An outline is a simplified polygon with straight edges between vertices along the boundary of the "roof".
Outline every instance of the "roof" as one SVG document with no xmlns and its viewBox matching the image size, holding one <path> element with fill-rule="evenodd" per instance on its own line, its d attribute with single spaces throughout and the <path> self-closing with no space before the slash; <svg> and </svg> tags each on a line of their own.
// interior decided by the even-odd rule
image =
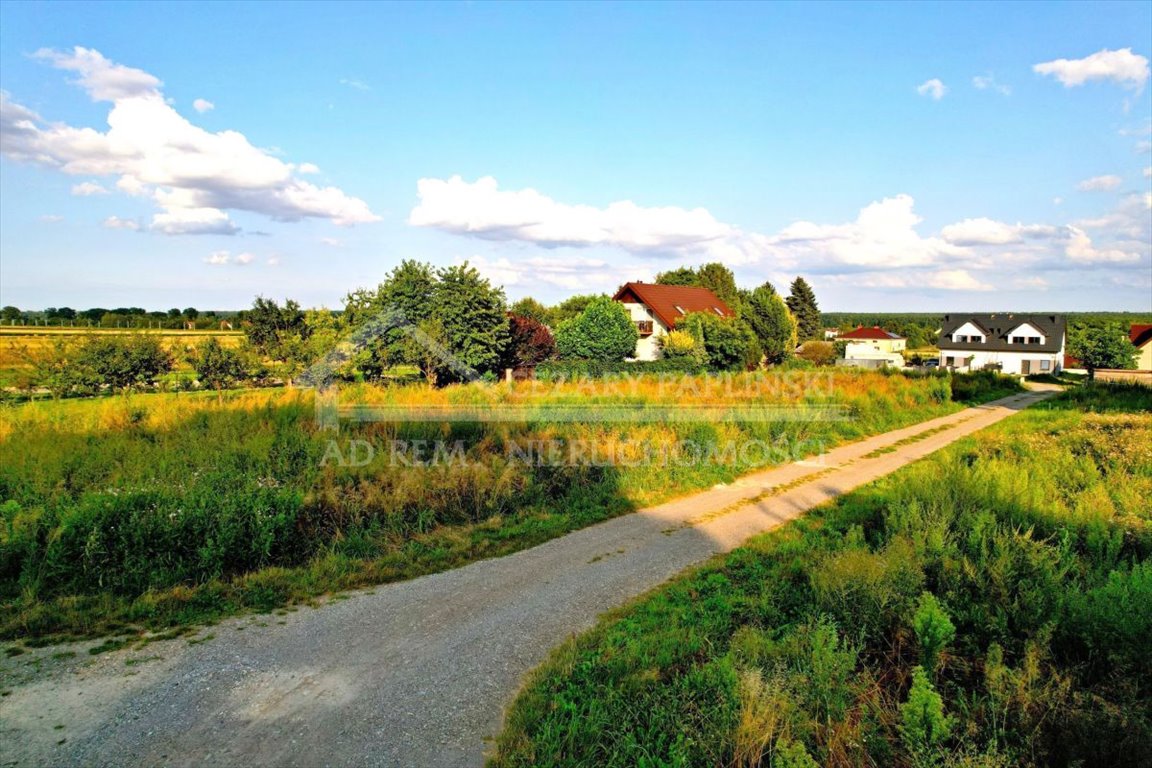
<svg viewBox="0 0 1152 768">
<path fill-rule="evenodd" d="M 728 305 L 707 288 L 635 282 L 629 282 L 620 288 L 612 300 L 628 303 L 641 303 L 647 306 L 658 319 L 668 328 L 674 327 L 679 319 L 690 312 L 715 312 L 724 317 L 729 317 L 735 314 Z"/>
<path fill-rule="evenodd" d="M 1034 352 L 1057 353 L 1063 348 L 1067 322 L 1063 315 L 1018 313 L 957 313 L 943 315 L 939 344 L 942 349 L 967 351 L 1019 352 L 1023 351 Z M 1024 323 L 1030 324 L 1040 331 L 1045 340 L 1043 344 L 1030 344 L 1025 347 L 1020 344 L 1011 344 L 1007 334 Z M 986 331 L 986 342 L 960 342 L 949 341 L 954 332 L 970 321 Z"/>
<path fill-rule="evenodd" d="M 1141 347 L 1152 340 L 1152 324 L 1133 324 L 1130 328 L 1130 339 L 1133 345 L 1137 347 Z"/>
<path fill-rule="evenodd" d="M 870 328 L 861 326 L 850 332 L 841 334 L 837 338 L 842 339 L 871 340 L 901 340 L 905 338 L 901 336 L 883 329 L 878 326 L 874 326 Z"/>
</svg>

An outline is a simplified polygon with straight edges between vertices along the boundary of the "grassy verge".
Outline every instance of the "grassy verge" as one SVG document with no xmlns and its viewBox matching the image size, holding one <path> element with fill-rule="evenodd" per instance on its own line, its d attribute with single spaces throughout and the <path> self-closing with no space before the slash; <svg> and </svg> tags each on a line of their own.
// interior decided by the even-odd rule
<svg viewBox="0 0 1152 768">
<path fill-rule="evenodd" d="M 720 398 L 735 410 L 721 423 L 649 421 L 637 424 L 539 419 L 516 423 L 495 421 L 344 423 L 338 437 L 317 429 L 311 393 L 287 390 L 228 392 L 219 404 L 213 394 L 141 396 L 26 404 L 4 410 L 0 436 L 0 637 L 38 641 L 172 628 L 250 610 L 267 610 L 337 590 L 408 578 L 523 548 L 603 519 L 733 478 L 754 469 L 953 411 L 945 380 L 829 370 L 825 373 L 751 374 L 728 379 L 690 377 L 667 387 L 653 379 L 532 386 L 472 385 L 433 390 L 420 386 L 348 387 L 342 401 L 400 407 L 465 407 L 486 411 L 538 405 L 586 408 L 670 405 Z M 844 420 L 790 421 L 744 418 L 750 411 L 771 406 L 842 406 L 850 417 Z M 523 461 L 513 449 L 542 443 L 583 450 L 584 461 Z M 716 460 L 660 462 L 645 451 L 684 444 L 719 448 Z M 751 453 L 723 451 L 749 442 L 771 449 Z M 396 456 L 393 445 L 422 447 Z M 357 453 L 366 445 L 375 447 L 372 457 Z"/>
<path fill-rule="evenodd" d="M 1138 387 L 1093 385 L 1057 397 L 808 515 L 662 587 L 560 648 L 531 678 L 508 713 L 493 762 L 496 766 L 598 765 L 944 766 L 1145 765 L 1152 750 L 1152 417 L 1152 391 Z"/>
</svg>

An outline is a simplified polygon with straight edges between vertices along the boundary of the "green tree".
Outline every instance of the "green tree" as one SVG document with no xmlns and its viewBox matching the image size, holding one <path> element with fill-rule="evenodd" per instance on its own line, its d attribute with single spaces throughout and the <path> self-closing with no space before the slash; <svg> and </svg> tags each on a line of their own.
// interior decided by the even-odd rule
<svg viewBox="0 0 1152 768">
<path fill-rule="evenodd" d="M 577 295 L 570 297 L 549 310 L 549 317 L 546 323 L 555 331 L 563 321 L 577 317 L 597 298 L 610 298 L 602 294 L 589 294 L 587 295 Z"/>
<path fill-rule="evenodd" d="M 657 273 L 655 280 L 656 284 L 683 286 L 700 286 L 698 273 L 693 268 L 687 267 L 680 267 L 665 272 Z"/>
<path fill-rule="evenodd" d="M 1073 342 L 1068 351 L 1071 355 L 1080 359 L 1083 366 L 1089 373 L 1089 377 L 1093 380 L 1096 369 L 1133 369 L 1138 352 L 1122 327 L 1114 325 L 1104 325 L 1086 328 Z"/>
<path fill-rule="evenodd" d="M 605 296 L 600 296 L 592 299 L 578 316 L 561 322 L 555 333 L 557 352 L 561 358 L 607 361 L 619 361 L 634 355 L 638 338 L 638 330 L 624 306 Z"/>
<path fill-rule="evenodd" d="M 115 390 L 128 391 L 133 388 L 154 385 L 158 378 L 172 369 L 173 363 L 171 355 L 163 346 L 159 334 L 132 333 L 120 335 L 95 335 L 86 339 L 77 354 L 77 362 L 92 371 L 100 382 Z"/>
<path fill-rule="evenodd" d="M 0 321 L 7 323 L 12 323 L 20 319 L 22 315 L 21 311 L 15 306 L 8 305 L 0 309 Z"/>
<path fill-rule="evenodd" d="M 732 270 L 719 262 L 712 262 L 703 265 L 696 270 L 699 286 L 709 289 L 719 298 L 735 310 L 739 309 L 740 301 L 740 296 Z"/>
<path fill-rule="evenodd" d="M 195 370 L 198 380 L 204 385 L 217 390 L 218 400 L 222 399 L 222 390 L 245 378 L 246 370 L 240 355 L 234 351 L 223 347 L 215 336 L 212 336 L 189 356 L 189 361 Z"/>
<path fill-rule="evenodd" d="M 525 297 L 512 304 L 508 311 L 513 315 L 525 318 L 529 318 L 546 325 L 548 324 L 550 317 L 550 312 L 543 304 L 531 297 Z"/>
<path fill-rule="evenodd" d="M 195 307 L 189 307 L 184 309 L 182 313 L 184 317 L 190 320 L 195 320 L 199 317 L 200 313 Z"/>
<path fill-rule="evenodd" d="M 23 389 L 33 390 L 39 387 L 47 390 L 56 399 L 72 395 L 89 395 L 99 391 L 100 380 L 88 364 L 80 359 L 80 344 L 74 337 L 54 336 L 47 344 L 30 350 L 26 347 L 21 350 L 20 355 L 28 366 L 21 370 L 19 383 Z"/>
<path fill-rule="evenodd" d="M 901 714 L 900 732 L 906 748 L 917 766 L 931 766 L 937 764 L 940 744 L 950 736 L 952 720 L 944 714 L 943 701 L 921 666 L 913 667 L 913 680 L 908 699 L 900 708 Z"/>
<path fill-rule="evenodd" d="M 786 304 L 768 282 L 750 292 L 746 301 L 741 304 L 741 316 L 751 329 L 757 339 L 768 364 L 778 364 L 792 354 L 797 344 L 798 333 L 796 320 Z"/>
<path fill-rule="evenodd" d="M 258 296 L 254 301 L 252 308 L 246 312 L 245 332 L 250 343 L 262 353 L 275 360 L 287 360 L 294 341 L 305 339 L 307 335 L 307 329 L 304 312 L 294 300 L 286 300 L 282 308 L 275 300 Z"/>
<path fill-rule="evenodd" d="M 683 328 L 693 335 L 704 350 L 706 365 L 715 370 L 734 370 L 754 366 L 762 355 L 759 345 L 753 333 L 746 324 L 738 318 L 721 317 L 715 314 L 706 312 L 691 312 L 682 321 Z"/>
<path fill-rule="evenodd" d="M 798 336 L 800 341 L 806 341 L 819 338 L 821 327 L 821 317 L 816 298 L 811 286 L 801 277 L 797 277 L 790 286 L 790 294 L 786 301 L 787 305 L 796 319 L 798 327 Z"/>
<path fill-rule="evenodd" d="M 462 265 L 439 269 L 432 295 L 432 306 L 443 329 L 447 349 L 451 354 L 451 359 L 444 359 L 437 374 L 437 382 L 444 383 L 459 380 L 466 374 L 461 365 L 469 367 L 480 373 L 493 372 L 498 368 L 501 355 L 508 343 L 509 333 L 504 290 L 494 286 L 475 269 L 466 262 Z"/>
</svg>

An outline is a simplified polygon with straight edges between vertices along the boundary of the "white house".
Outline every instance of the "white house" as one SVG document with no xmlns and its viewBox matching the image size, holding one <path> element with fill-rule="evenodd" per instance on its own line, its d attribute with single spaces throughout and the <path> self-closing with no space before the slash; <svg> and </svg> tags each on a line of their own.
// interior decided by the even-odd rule
<svg viewBox="0 0 1152 768">
<path fill-rule="evenodd" d="M 838 340 L 846 341 L 844 359 L 846 365 L 861 364 L 876 367 L 888 365 L 901 368 L 905 361 L 902 353 L 906 348 L 906 338 L 876 326 L 870 328 L 861 326 L 852 331 L 839 335 Z"/>
<path fill-rule="evenodd" d="M 678 321 L 691 312 L 712 312 L 722 317 L 734 316 L 733 311 L 709 289 L 697 287 L 630 282 L 620 288 L 613 300 L 622 303 L 637 326 L 640 335 L 635 354 L 636 360 L 657 360 L 661 355 L 658 339 L 676 327 Z"/>
<path fill-rule="evenodd" d="M 1065 352 L 1066 321 L 1063 315 L 999 313 L 985 314 L 970 313 L 944 315 L 939 341 L 941 366 L 962 371 L 988 369 L 1010 374 L 1022 375 L 1058 372 L 1062 370 Z"/>
</svg>

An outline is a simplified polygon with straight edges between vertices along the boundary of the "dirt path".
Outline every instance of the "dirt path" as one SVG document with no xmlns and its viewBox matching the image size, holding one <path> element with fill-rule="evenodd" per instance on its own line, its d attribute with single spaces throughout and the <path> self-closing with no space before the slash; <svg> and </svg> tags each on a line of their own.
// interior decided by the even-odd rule
<svg viewBox="0 0 1152 768">
<path fill-rule="evenodd" d="M 448 766 L 481 764 L 488 739 L 500 729 L 502 714 L 525 674 L 570 634 L 589 628 L 600 613 L 620 605 L 693 565 L 844 493 L 887 474 L 1052 393 L 1038 390 L 837 448 L 816 461 L 781 466 L 699 494 L 595 525 L 526 551 L 439 574 L 359 592 L 283 616 L 258 616 L 229 620 L 200 634 L 209 642 L 167 641 L 135 651 L 88 656 L 88 644 L 41 649 L 0 663 L 0 766 L 242 765 L 247 766 Z"/>
</svg>

